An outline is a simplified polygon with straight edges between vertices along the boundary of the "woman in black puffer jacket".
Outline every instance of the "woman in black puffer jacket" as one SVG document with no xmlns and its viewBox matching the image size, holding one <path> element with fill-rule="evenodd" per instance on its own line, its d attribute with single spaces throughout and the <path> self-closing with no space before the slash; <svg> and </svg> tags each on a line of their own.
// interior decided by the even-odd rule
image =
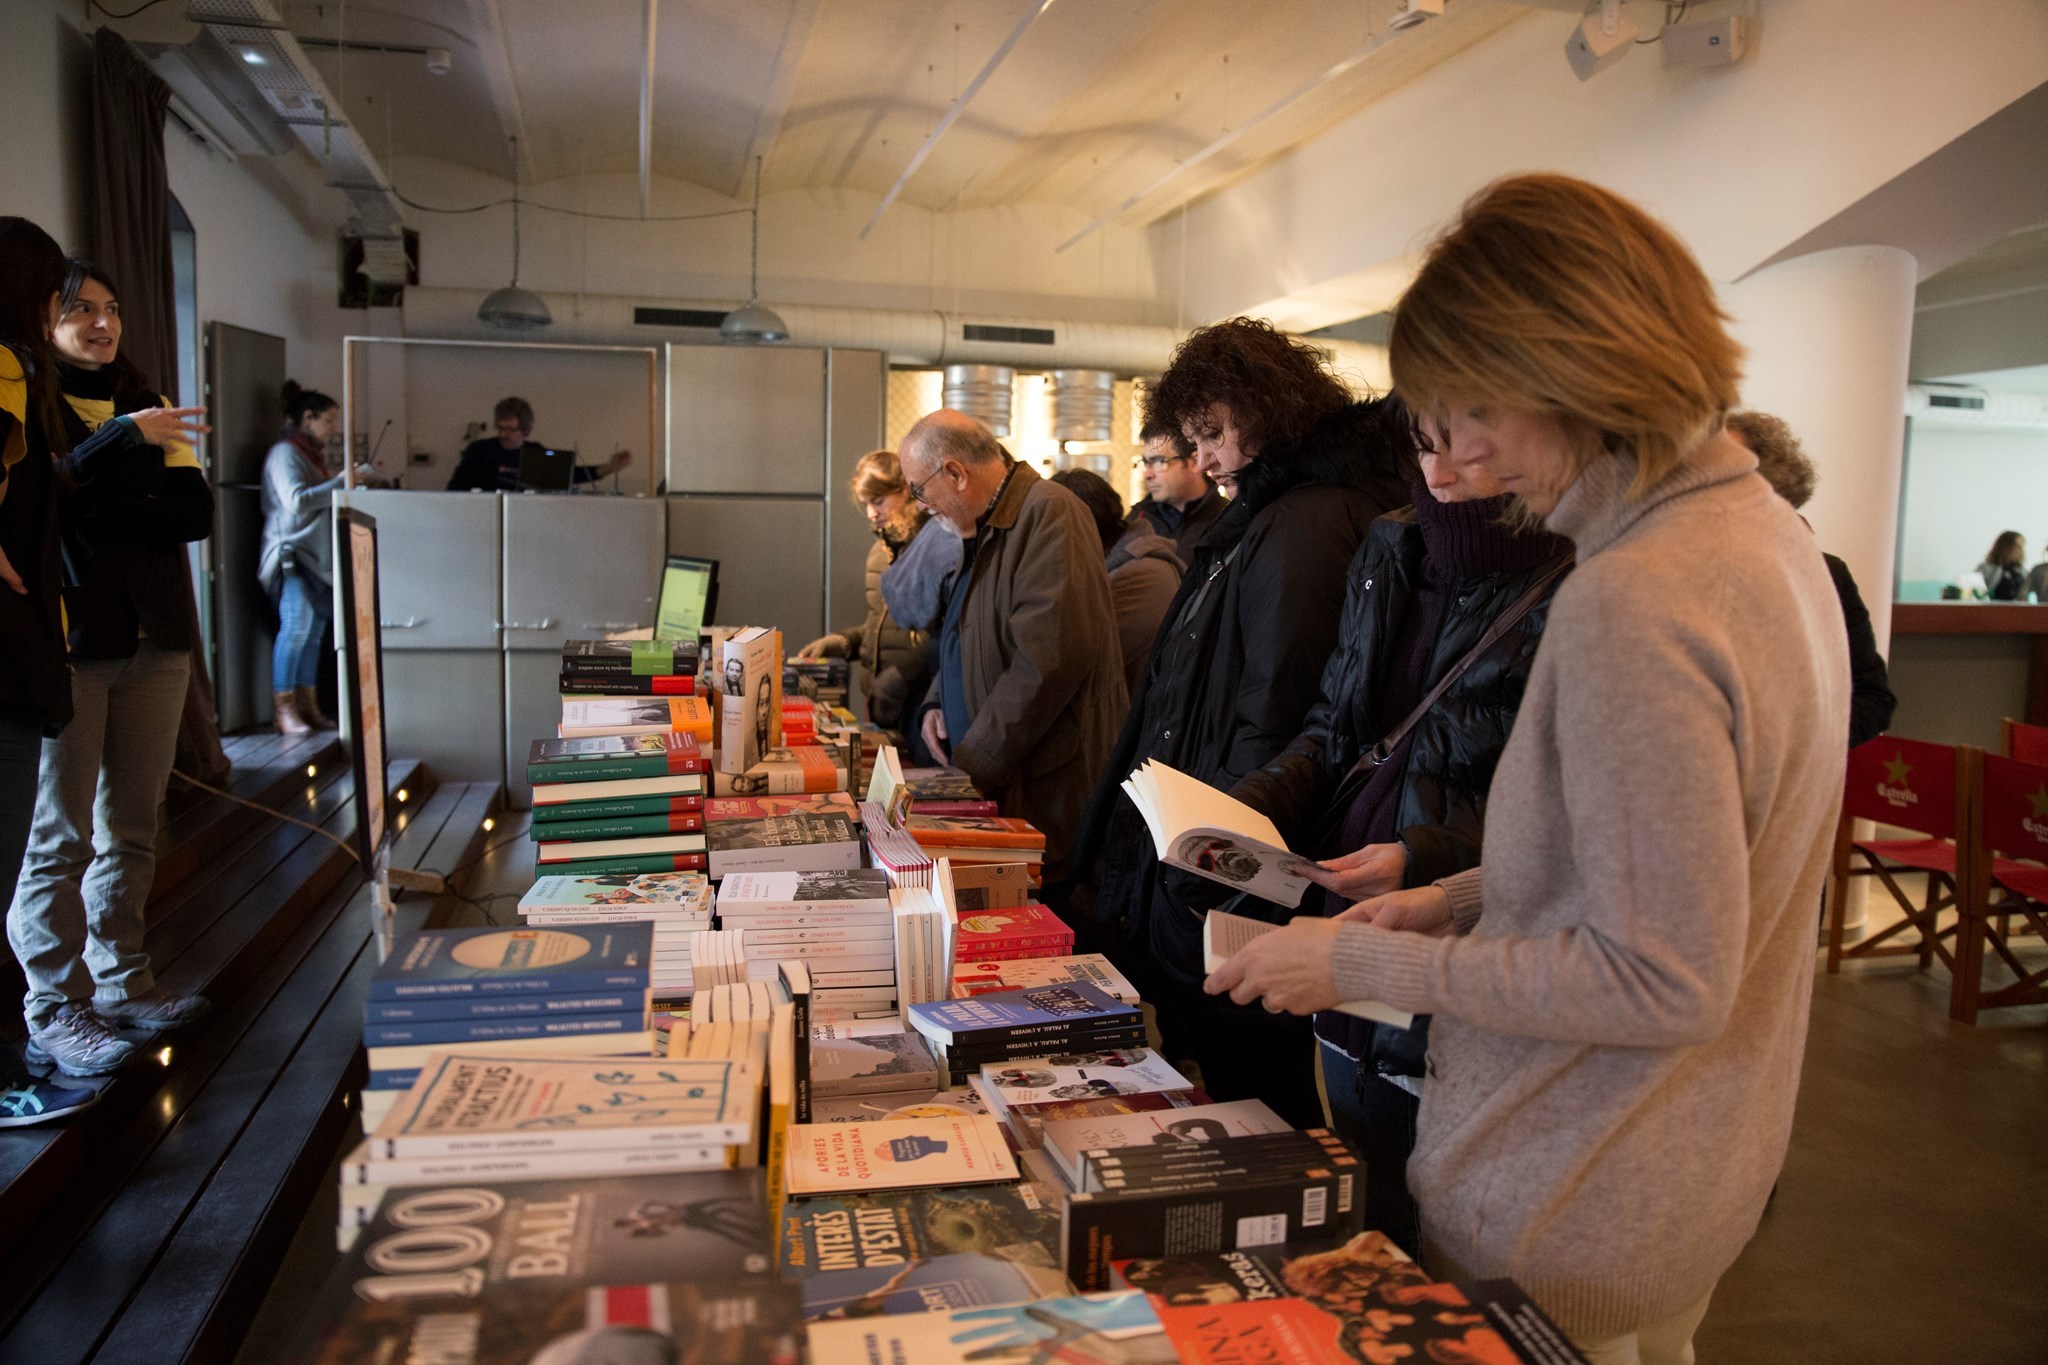
<svg viewBox="0 0 2048 1365">
<path fill-rule="evenodd" d="M 1406 421 L 1388 422 L 1385 402 L 1354 402 L 1312 349 L 1258 321 L 1235 319 L 1193 332 L 1149 396 L 1146 418 L 1182 435 L 1178 444 L 1234 498 L 1200 543 L 1166 614 L 1119 741 L 1083 822 L 1075 859 L 1085 888 L 1074 900 L 1077 929 L 1115 960 L 1153 1005 L 1167 1055 L 1196 1062 L 1204 1088 L 1217 1100 L 1259 1098 L 1298 1128 L 1322 1123 L 1305 1021 L 1205 995 L 1200 916 L 1172 893 L 1142 818 L 1118 786 L 1135 766 L 1154 758 L 1224 791 L 1272 758 L 1301 730 L 1334 643 L 1345 594 L 1345 571 L 1373 519 L 1408 500 L 1415 460 Z"/>
<path fill-rule="evenodd" d="M 1309 874 L 1323 889 L 1322 913 L 1334 915 L 1360 900 L 1479 866 L 1487 789 L 1511 730 L 1541 637 L 1549 600 L 1570 564 L 1570 542 L 1522 523 L 1483 465 L 1453 472 L 1424 439 L 1414 506 L 1375 521 L 1353 566 L 1338 644 L 1322 677 L 1322 694 L 1300 733 L 1278 757 L 1238 783 L 1232 794 L 1272 818 L 1292 847 L 1328 859 Z M 1316 1052 L 1334 1125 L 1367 1157 L 1366 1221 L 1419 1255 L 1415 1206 L 1406 1189 L 1405 1163 L 1413 1146 L 1428 1019 L 1405 1031 L 1333 1012 L 1315 1016 Z M 1466 669 L 1376 768 L 1360 759 L 1398 728 L 1495 623 L 1534 588 L 1535 603 Z"/>
</svg>

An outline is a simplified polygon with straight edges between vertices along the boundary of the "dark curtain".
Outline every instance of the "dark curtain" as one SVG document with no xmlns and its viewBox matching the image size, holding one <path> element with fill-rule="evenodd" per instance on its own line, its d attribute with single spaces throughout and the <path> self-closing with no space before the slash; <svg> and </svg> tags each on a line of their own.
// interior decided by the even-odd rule
<svg viewBox="0 0 2048 1365">
<path fill-rule="evenodd" d="M 169 214 L 170 195 L 164 151 L 164 125 L 170 91 L 118 33 L 103 25 L 94 35 L 92 210 L 91 256 L 119 285 L 124 324 L 123 351 L 162 390 L 174 384 L 177 372 L 173 274 Z"/>
<path fill-rule="evenodd" d="M 178 369 L 168 176 L 164 150 L 164 126 L 170 91 L 121 36 L 103 25 L 94 36 L 91 258 L 117 281 L 123 317 L 122 350 L 162 392 L 174 388 Z M 219 737 L 218 721 L 203 649 L 194 645 L 190 683 L 180 727 L 176 765 L 180 771 L 213 783 L 224 779 L 230 767 Z M 198 616 L 187 578 L 186 610 L 193 640 L 200 640 Z"/>
</svg>

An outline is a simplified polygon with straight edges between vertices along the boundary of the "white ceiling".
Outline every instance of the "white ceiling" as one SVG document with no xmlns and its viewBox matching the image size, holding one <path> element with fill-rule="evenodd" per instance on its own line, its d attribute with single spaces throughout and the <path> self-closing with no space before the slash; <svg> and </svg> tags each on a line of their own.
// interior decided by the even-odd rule
<svg viewBox="0 0 2048 1365">
<path fill-rule="evenodd" d="M 1396 0 L 1059 0 L 1028 30 L 904 190 L 905 201 L 935 209 L 1041 203 L 1100 215 L 1383 33 Z M 1036 0 L 659 0 L 653 172 L 737 198 L 746 190 L 750 157 L 764 156 L 766 190 L 845 189 L 883 195 L 942 115 Z M 287 22 L 300 35 L 370 42 L 450 48 L 453 71 L 435 78 L 416 55 L 314 49 L 325 78 L 379 156 L 425 156 L 503 176 L 510 172 L 506 135 L 521 132 L 523 175 L 536 181 L 637 171 L 643 0 L 383 0 L 379 4 L 294 1 Z M 1527 13 L 1529 6 L 1504 0 L 1454 0 L 1445 16 L 1421 25 L 1134 208 L 1132 221 L 1145 221 L 1233 178 Z M 430 195 L 433 186 L 400 185 L 408 193 Z"/>
</svg>

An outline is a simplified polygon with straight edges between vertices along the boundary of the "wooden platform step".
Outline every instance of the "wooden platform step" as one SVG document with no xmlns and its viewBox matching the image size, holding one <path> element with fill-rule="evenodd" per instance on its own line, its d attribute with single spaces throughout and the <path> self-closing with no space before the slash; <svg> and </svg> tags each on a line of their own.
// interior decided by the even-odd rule
<svg viewBox="0 0 2048 1365">
<path fill-rule="evenodd" d="M 152 904 L 151 950 L 168 985 L 207 991 L 216 1011 L 199 1025 L 169 1037 L 154 1064 L 118 1076 L 95 1108 L 64 1126 L 0 1136 L 0 1360 L 220 1360 L 231 1356 L 284 1247 L 352 1123 L 341 1099 L 360 1063 L 361 1009 L 371 964 L 372 917 L 361 871 L 334 843 L 294 826 L 273 822 L 234 841 L 159 909 Z M 416 763 L 395 763 L 390 788 L 408 792 L 395 814 L 394 865 L 446 871 L 475 856 L 498 798 L 495 786 L 440 786 Z M 349 777 L 319 773 L 301 793 L 302 817 L 344 840 L 354 830 Z M 427 914 L 425 903 L 401 908 L 410 920 Z"/>
</svg>

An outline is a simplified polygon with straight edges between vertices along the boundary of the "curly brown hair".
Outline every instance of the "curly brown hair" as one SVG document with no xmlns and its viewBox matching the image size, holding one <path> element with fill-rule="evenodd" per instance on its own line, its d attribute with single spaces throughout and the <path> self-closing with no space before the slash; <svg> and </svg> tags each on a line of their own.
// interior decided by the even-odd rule
<svg viewBox="0 0 2048 1365">
<path fill-rule="evenodd" d="M 1160 425 L 1172 433 L 1175 445 L 1185 455 L 1194 452 L 1185 428 L 1205 419 L 1212 404 L 1228 406 L 1245 454 L 1255 457 L 1273 448 L 1298 445 L 1321 419 L 1353 402 L 1350 393 L 1328 368 L 1321 353 L 1305 341 L 1280 333 L 1268 321 L 1238 316 L 1194 331 L 1177 347 L 1166 373 L 1148 390 L 1144 417 L 1147 426 Z"/>
<path fill-rule="evenodd" d="M 1725 420 L 1726 426 L 1759 460 L 1759 473 L 1785 501 L 1795 508 L 1801 508 L 1813 497 L 1817 484 L 1817 470 L 1784 419 L 1765 413 L 1745 410 L 1730 413 Z"/>
</svg>

